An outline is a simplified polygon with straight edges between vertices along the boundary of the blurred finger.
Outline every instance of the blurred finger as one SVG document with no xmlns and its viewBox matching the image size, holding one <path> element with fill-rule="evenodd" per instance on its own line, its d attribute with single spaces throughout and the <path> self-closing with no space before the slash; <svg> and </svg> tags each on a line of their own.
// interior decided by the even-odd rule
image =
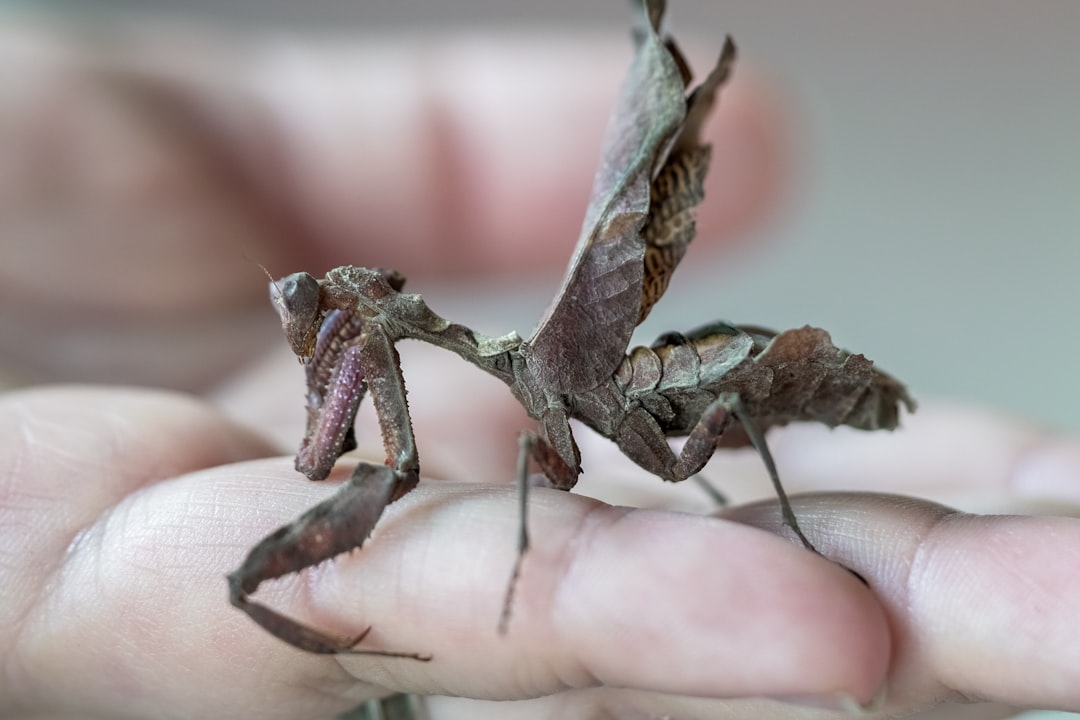
<svg viewBox="0 0 1080 720">
<path fill-rule="evenodd" d="M 978 512 L 1053 511 L 1059 513 L 1080 512 L 1080 444 L 1078 440 L 996 412 L 977 407 L 929 403 L 903 419 L 903 426 L 893 433 L 864 433 L 840 428 L 831 431 L 821 426 L 802 425 L 783 428 L 770 434 L 770 443 L 785 479 L 794 489 L 842 489 L 891 492 L 917 495 Z"/>
<path fill-rule="evenodd" d="M 535 36 L 509 37 L 503 35 L 365 42 L 346 47 L 268 47 L 260 84 L 281 132 L 275 139 L 289 160 L 291 188 L 287 194 L 325 243 L 322 253 L 296 258 L 319 270 L 342 263 L 362 251 L 368 265 L 408 268 L 408 274 L 534 273 L 537 269 L 562 268 L 579 233 L 604 127 L 632 51 L 621 35 L 568 38 Z M 705 202 L 698 211 L 702 245 L 730 240 L 771 209 L 786 169 L 778 112 L 768 97 L 740 78 L 724 90 L 715 121 L 707 129 L 715 150 Z M 718 41 L 708 46 L 708 62 L 719 46 Z"/>
<path fill-rule="evenodd" d="M 254 260 L 280 274 L 301 269 L 317 273 L 347 263 L 398 267 L 411 277 L 558 271 L 577 237 L 606 117 L 631 51 L 622 37 L 565 39 L 488 37 L 364 39 L 342 44 L 321 38 L 270 39 L 153 27 L 119 26 L 106 31 L 108 54 L 99 35 L 12 23 L 0 30 L 0 115 L 1 133 L 0 212 L 0 301 L 3 337 L 21 339 L 4 347 L 4 358 L 32 378 L 124 379 L 201 389 L 258 349 L 273 330 L 272 315 L 265 312 L 265 281 Z M 699 216 L 703 247 L 732 238 L 771 208 L 785 169 L 778 113 L 767 97 L 738 79 L 725 93 L 709 135 L 716 145 L 708 196 Z"/>
</svg>

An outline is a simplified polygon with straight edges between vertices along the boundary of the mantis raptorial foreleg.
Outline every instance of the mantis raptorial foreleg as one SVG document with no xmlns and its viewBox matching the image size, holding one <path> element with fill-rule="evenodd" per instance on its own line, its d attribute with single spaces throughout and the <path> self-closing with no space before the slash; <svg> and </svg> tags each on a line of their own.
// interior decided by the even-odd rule
<svg viewBox="0 0 1080 720">
<path fill-rule="evenodd" d="M 315 653 L 347 653 L 428 659 L 420 654 L 358 649 L 354 647 L 371 628 L 352 638 L 339 638 L 317 631 L 249 598 L 263 581 L 296 572 L 363 545 L 388 505 L 413 489 L 418 481 L 418 461 L 398 358 L 390 339 L 378 324 L 372 324 L 356 339 L 356 345 L 343 353 L 343 365 L 359 360 L 361 371 L 334 375 L 341 384 L 327 389 L 328 401 L 320 420 L 328 437 L 343 437 L 352 423 L 358 379 L 366 379 L 380 420 L 389 466 L 361 463 L 337 493 L 261 541 L 249 554 L 242 566 L 229 576 L 231 602 L 274 635 L 298 647 Z"/>
<path fill-rule="evenodd" d="M 249 598 L 263 581 L 293 573 L 360 546 L 365 541 L 392 497 L 399 493 L 402 485 L 402 476 L 389 467 L 361 463 L 335 494 L 305 513 L 296 520 L 274 532 L 254 547 L 240 568 L 229 576 L 231 602 L 274 635 L 295 646 L 316 653 L 353 653 L 424 659 L 418 654 L 356 649 L 355 645 L 362 640 L 370 628 L 355 636 L 347 638 L 335 637 L 315 630 Z"/>
</svg>

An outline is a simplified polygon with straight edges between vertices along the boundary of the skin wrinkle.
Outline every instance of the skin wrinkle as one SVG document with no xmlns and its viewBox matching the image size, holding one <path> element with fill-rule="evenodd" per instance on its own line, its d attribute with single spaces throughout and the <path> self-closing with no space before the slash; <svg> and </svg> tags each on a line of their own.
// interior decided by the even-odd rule
<svg viewBox="0 0 1080 720">
<path fill-rule="evenodd" d="M 35 619 L 48 617 L 48 601 L 57 597 L 54 591 L 59 574 L 77 553 L 77 548 L 86 542 L 86 534 L 89 524 L 74 527 L 64 542 L 62 552 L 58 555 L 51 553 L 39 553 L 33 565 L 40 580 L 31 587 L 24 587 L 27 601 L 10 620 L 8 625 L 14 632 L 8 639 L 9 652 L 5 654 L 4 673 L 13 680 L 7 687 L 32 687 L 30 680 L 36 675 L 25 668 L 25 655 L 19 651 Z M 10 482 L 5 484 L 5 497 L 23 483 L 19 481 L 29 464 L 22 459 L 31 456 L 29 448 L 42 445 L 30 429 L 37 420 L 30 410 L 30 401 L 23 397 L 3 404 L 14 407 L 21 443 L 16 442 L 13 452 L 16 457 L 14 466 L 8 475 Z M 10 507 L 5 499 L 3 508 Z"/>
<path fill-rule="evenodd" d="M 16 480 L 21 477 L 29 476 L 25 468 L 31 465 L 29 448 L 38 446 L 30 417 L 23 402 L 6 403 L 13 406 L 16 435 L 10 444 L 5 443 L 3 447 L 5 451 L 4 462 L 5 470 L 0 483 L 0 511 L 6 515 L 11 510 L 20 506 L 13 500 L 20 497 L 42 498 L 41 494 L 32 494 Z"/>
<path fill-rule="evenodd" d="M 558 560 L 552 567 L 555 579 L 547 601 L 549 622 L 553 631 L 561 637 L 560 646 L 571 648 L 576 646 L 575 637 L 567 638 L 564 632 L 566 628 L 556 619 L 561 615 L 560 611 L 567 603 L 574 604 L 578 600 L 574 596 L 577 584 L 577 568 L 581 560 L 585 558 L 600 533 L 611 529 L 632 512 L 632 508 L 610 506 L 595 502 L 586 511 L 571 534 L 569 541 L 561 544 L 562 549 L 557 556 Z M 589 665 L 589 654 L 577 654 L 582 660 L 574 664 L 573 672 L 561 670 L 566 664 L 559 662 L 552 669 L 553 674 L 568 688 L 586 688 L 603 686 L 603 682 Z M 570 677 L 580 674 L 583 681 L 573 682 Z"/>
<path fill-rule="evenodd" d="M 75 528 L 61 553 L 42 576 L 27 608 L 16 624 L 17 632 L 10 642 L 8 657 L 22 659 L 24 668 L 27 660 L 32 657 L 32 653 L 20 650 L 20 645 L 49 626 L 52 615 L 52 603 L 62 607 L 66 589 L 64 577 L 71 572 L 73 567 L 84 560 L 82 556 L 89 547 L 96 546 L 100 557 L 102 534 L 94 531 L 98 521 L 112 513 L 114 507 L 110 506 L 103 509 L 92 522 Z M 51 697 L 49 688 L 36 688 L 31 681 L 20 685 L 10 685 L 10 687 L 30 687 L 29 696 L 38 696 L 38 701 L 28 700 L 27 706 L 39 705 Z M 28 680 L 42 675 L 31 670 L 23 675 Z M 91 551 L 89 555 L 93 557 L 95 553 Z"/>
<path fill-rule="evenodd" d="M 360 647 L 380 647 L 379 623 L 367 619 L 372 608 L 366 606 L 363 615 L 339 601 L 342 590 L 356 584 L 357 570 L 345 564 L 367 550 L 370 545 L 388 547 L 394 544 L 394 537 L 402 534 L 395 529 L 401 525 L 424 525 L 427 519 L 411 517 L 415 512 L 427 513 L 432 510 L 414 502 L 423 498 L 423 493 L 414 492 L 389 505 L 385 513 L 362 546 L 329 558 L 301 571 L 266 582 L 267 586 L 289 587 L 280 594 L 287 598 L 280 606 L 288 608 L 288 614 L 298 618 L 308 618 L 314 626 L 332 628 L 333 634 L 356 634 L 370 627 L 372 631 Z M 407 670 L 399 676 L 396 663 L 385 663 L 381 659 L 354 655 L 341 654 L 324 656 L 355 682 L 366 687 L 410 687 L 416 684 Z M 323 485 L 330 483 L 328 489 L 334 491 L 353 471 L 355 463 L 338 462 Z M 378 459 L 357 453 L 359 462 L 380 463 Z M 425 683 L 423 693 L 432 692 L 429 684 Z M 395 573 L 395 582 L 400 582 L 401 572 Z M 380 589 L 376 594 L 384 594 L 386 590 Z"/>
<path fill-rule="evenodd" d="M 369 696 L 363 691 L 367 685 L 338 665 L 331 671 L 324 670 L 317 673 L 307 672 L 295 673 L 282 677 L 280 673 L 272 673 L 273 683 L 278 689 L 283 686 L 297 691 L 289 695 L 300 696 L 312 694 L 320 698 L 325 698 L 329 701 L 321 704 L 327 709 L 327 713 L 338 713 L 350 708 L 343 705 L 343 701 L 349 701 L 354 707 Z M 260 668 L 259 658 L 253 657 L 247 665 Z M 336 709 L 330 711 L 331 703 Z M 326 677 L 332 672 L 335 677 Z"/>
<path fill-rule="evenodd" d="M 942 511 L 929 525 L 916 535 L 914 553 L 910 563 L 906 563 L 906 576 L 895 586 L 903 589 L 904 594 L 901 603 L 905 610 L 904 616 L 916 619 L 912 627 L 930 627 L 929 623 L 920 622 L 919 599 L 922 594 L 920 588 L 925 587 L 926 574 L 935 567 L 937 538 L 952 519 L 967 517 L 962 513 L 942 506 Z M 938 703 L 958 699 L 968 703 L 988 701 L 990 699 L 968 694 L 959 689 L 939 682 Z M 889 613 L 890 621 L 890 628 L 893 638 L 905 637 L 910 642 L 914 642 L 924 647 L 930 645 L 922 635 L 913 638 L 909 635 L 901 635 L 891 619 L 892 613 Z M 894 643 L 890 667 L 898 667 L 897 659 L 900 649 L 900 643 Z M 944 677 L 944 673 L 939 670 L 930 675 L 939 678 Z M 935 664 L 939 664 L 940 658 L 935 657 Z"/>
<path fill-rule="evenodd" d="M 385 513 L 363 545 L 331 558 L 301 572 L 308 575 L 304 595 L 310 617 L 333 617 L 335 624 L 363 622 L 363 627 L 355 627 L 350 632 L 370 628 L 371 632 L 362 647 L 373 639 L 378 644 L 379 625 L 353 613 L 343 613 L 336 597 L 338 589 L 328 592 L 319 586 L 333 583 L 337 579 L 329 577 L 343 571 L 336 565 L 338 561 L 352 558 L 368 549 L 369 545 L 388 547 L 395 543 L 395 535 L 403 534 L 397 529 L 403 526 L 424 525 L 427 518 L 419 519 L 409 516 L 416 513 L 429 514 L 433 509 L 423 507 L 423 493 L 414 492 L 389 505 Z M 407 665 L 414 661 L 385 662 L 378 658 L 344 655 L 331 655 L 336 665 L 355 680 L 368 687 L 409 687 L 415 684 Z M 424 678 L 423 693 L 428 695 L 439 690 L 432 690 L 430 678 Z M 347 568 L 343 573 L 347 584 L 351 584 L 356 572 Z M 394 583 L 400 585 L 403 575 L 400 565 L 394 575 Z M 360 462 L 379 462 L 365 456 Z M 356 465 L 349 465 L 344 467 L 351 473 Z M 328 595 L 336 598 L 328 603 L 324 598 Z M 410 598 L 411 594 L 396 594 L 402 598 Z M 424 567 L 422 563 L 412 562 L 412 566 Z M 386 593 L 381 589 L 378 594 Z M 423 487 L 423 481 L 417 488 Z"/>
<path fill-rule="evenodd" d="M 357 704 L 367 697 L 366 688 L 375 686 L 371 683 L 365 683 L 350 673 L 339 663 L 334 663 L 333 677 L 326 677 L 327 673 L 301 673 L 286 681 L 287 684 L 305 694 L 313 694 L 337 702 L 354 698 Z"/>
<path fill-rule="evenodd" d="M 408 543 L 409 531 L 405 528 L 426 526 L 441 521 L 432 516 L 445 511 L 436 504 L 431 504 L 426 492 L 438 483 L 429 483 L 427 476 L 420 480 L 417 490 L 390 504 L 368 539 L 362 547 L 320 563 L 314 569 L 329 572 L 333 562 L 340 559 L 352 559 L 354 555 L 363 553 L 370 542 L 377 547 L 389 548 L 403 537 Z M 436 683 L 437 673 L 425 674 L 420 681 L 411 671 L 419 668 L 409 666 L 410 660 L 400 664 L 382 662 L 380 658 L 355 655 L 333 655 L 335 662 L 354 678 L 365 678 L 370 687 L 385 688 L 410 688 L 427 695 L 434 694 L 454 694 L 453 686 Z M 365 615 L 343 614 L 336 610 L 328 612 L 319 608 L 339 608 L 340 604 L 335 600 L 316 603 L 314 594 L 337 596 L 337 587 L 327 592 L 316 589 L 317 584 L 313 574 L 310 590 L 312 617 L 325 617 L 340 626 L 344 623 L 368 622 Z M 492 489 L 481 484 L 469 488 L 469 497 L 482 497 Z M 352 585 L 355 571 L 350 569 L 337 576 L 345 579 L 344 586 Z M 372 634 L 368 638 L 378 644 L 379 623 L 372 621 Z M 407 567 L 421 571 L 428 566 L 422 561 L 409 561 Z M 395 566 L 395 582 L 403 582 L 404 574 L 402 566 Z M 339 463 L 335 468 L 335 473 L 345 470 L 351 472 L 354 465 Z M 423 612 L 423 604 L 414 607 L 408 602 L 408 612 Z M 417 551 L 405 545 L 404 549 L 410 558 Z M 363 455 L 360 462 L 379 462 Z M 430 544 L 424 543 L 424 554 L 429 552 Z M 416 594 L 407 594 L 400 597 L 409 598 Z M 363 629 L 354 625 L 352 630 Z M 438 662 L 437 651 L 434 662 Z M 310 573 L 312 568 L 302 572 Z"/>
<path fill-rule="evenodd" d="M 101 531 L 104 537 L 104 544 L 122 548 L 122 552 L 109 559 L 130 567 L 142 577 L 158 575 L 167 576 L 162 567 L 170 569 L 198 567 L 199 563 L 190 559 L 180 565 L 176 559 L 191 556 L 190 549 L 200 547 L 191 543 L 185 536 L 192 526 L 192 520 L 198 520 L 199 514 L 192 511 L 201 504 L 194 500 L 181 505 L 182 514 L 175 516 L 163 516 L 152 509 L 153 497 L 147 498 L 149 489 L 158 490 L 163 483 L 158 483 L 135 492 L 113 507 L 113 511 L 104 515 Z M 118 542 L 107 542 L 110 535 L 117 535 Z"/>
<path fill-rule="evenodd" d="M 973 693 L 964 688 L 980 685 L 979 670 L 971 666 L 957 665 L 947 648 L 943 651 L 935 644 L 928 654 L 938 669 L 934 676 L 942 678 L 941 686 L 949 690 L 952 697 L 972 702 L 999 702 L 996 696 L 989 693 Z M 1042 597 L 1058 598 L 1045 592 L 1043 582 L 1026 582 L 1022 587 L 1039 591 L 1034 597 L 1018 588 L 1012 590 L 1010 581 L 1005 583 L 1008 593 L 1000 598 L 1008 605 L 992 608 L 995 614 L 1017 610 L 1016 603 L 1022 596 L 1026 604 L 1023 621 L 1018 633 L 1024 645 L 1041 645 L 1033 636 L 1040 624 L 1033 626 L 1027 621 L 1039 618 L 1030 605 Z M 981 547 L 991 561 L 985 565 L 977 564 L 977 571 L 980 577 L 992 567 L 1005 577 L 1003 570 L 1011 571 L 1011 580 L 1024 582 L 1025 574 L 1015 572 L 1017 556 L 994 546 L 1002 536 L 1010 535 L 1011 526 L 1007 525 Z M 934 526 L 934 536 L 944 532 L 963 535 L 966 525 L 982 530 L 982 517 L 956 513 L 941 518 Z M 938 585 L 944 576 L 956 580 L 958 574 L 948 572 L 956 566 L 955 557 L 946 557 L 936 562 L 926 560 L 923 575 L 928 580 L 918 585 L 930 585 L 936 580 Z M 985 638 L 979 635 L 977 626 L 962 634 L 967 649 L 982 653 Z M 1031 516 L 1016 516 L 1001 519 L 1026 525 L 1039 519 Z M 972 597 L 970 593 L 959 596 L 951 605 L 955 606 Z M 944 615 L 940 610 L 924 614 L 932 617 Z M 1048 534 L 1046 540 L 1053 540 Z"/>
<path fill-rule="evenodd" d="M 333 667 L 333 671 L 321 670 L 317 672 L 299 673 L 289 677 L 285 684 L 303 694 L 313 694 L 319 697 L 332 699 L 340 711 L 342 702 L 372 686 L 351 674 L 338 662 L 331 663 L 330 658 L 325 658 L 322 663 L 326 667 Z M 324 582 L 325 573 L 332 572 L 331 564 L 327 562 L 309 572 L 280 579 L 281 596 L 288 598 L 287 602 L 299 607 L 314 616 L 317 612 L 313 598 L 319 585 Z M 292 483 L 275 487 L 273 491 L 291 493 Z M 262 475 L 249 473 L 248 476 L 264 480 Z M 185 504 L 185 517 L 191 515 L 186 510 L 191 504 Z M 280 517 L 268 522 L 281 522 Z M 206 504 L 211 507 L 217 506 L 215 502 Z M 302 495 L 301 491 L 296 491 L 296 495 Z M 217 519 L 217 513 L 210 516 Z M 282 684 L 279 678 L 275 683 Z M 322 705 L 328 707 L 328 702 Z"/>
<path fill-rule="evenodd" d="M 375 686 L 374 682 L 366 683 L 343 667 L 338 656 L 324 658 L 323 666 L 333 670 L 321 670 L 317 673 L 313 672 L 292 673 L 282 678 L 280 671 L 262 665 L 258 656 L 249 656 L 244 663 L 245 667 L 258 667 L 263 675 L 268 673 L 276 687 L 283 686 L 297 690 L 300 694 L 312 692 L 321 697 L 331 697 L 338 701 L 337 713 L 347 708 L 340 707 L 340 699 L 354 699 L 353 705 L 357 704 L 368 696 L 363 690 L 368 687 Z M 292 575 L 278 580 L 282 583 L 278 593 L 279 597 L 288 597 L 290 602 L 303 603 L 308 594 L 297 589 L 302 585 L 314 584 L 316 578 L 303 576 Z M 314 576 L 320 573 L 320 568 L 310 568 L 308 573 Z M 261 680 L 259 685 L 266 685 Z M 333 677 L 326 677 L 332 673 Z"/>
<path fill-rule="evenodd" d="M 539 630 L 555 636 L 566 634 L 557 619 L 559 602 L 553 598 L 565 595 L 566 570 L 577 553 L 573 546 L 590 533 L 578 523 L 557 538 L 543 537 L 543 544 L 533 546 L 533 552 L 526 556 L 524 573 L 513 608 L 515 614 L 526 612 L 543 620 L 527 623 L 536 624 L 547 630 Z M 564 655 L 542 658 L 540 663 L 521 663 L 521 676 L 512 686 L 518 695 L 524 697 L 543 696 L 581 685 L 581 680 L 574 680 L 565 668 L 580 665 L 580 653 L 571 652 Z M 384 544 L 398 534 L 397 528 L 405 525 L 414 526 L 439 521 L 429 518 L 430 513 L 446 512 L 437 504 L 433 505 L 423 491 L 423 482 L 417 492 L 390 506 L 369 542 Z M 369 659 L 341 657 L 346 666 L 353 669 L 354 674 L 367 677 L 377 684 L 383 684 L 382 675 L 374 676 L 371 671 L 383 674 L 394 672 L 390 665 Z M 494 498 L 505 493 L 508 489 L 478 485 L 468 488 L 466 499 L 476 496 Z M 608 509 L 599 502 L 583 496 L 575 496 L 575 500 L 588 504 L 587 516 L 597 509 Z M 597 684 L 591 673 L 584 669 L 580 672 L 593 687 Z M 555 647 L 573 648 L 576 643 L 551 643 Z M 548 548 L 557 549 L 554 554 L 535 552 Z M 493 590 L 501 601 L 503 585 Z M 416 685 L 414 681 L 390 686 L 405 687 Z M 411 548 L 409 566 L 420 567 L 413 559 Z M 435 692 L 429 684 L 424 684 L 424 693 Z M 535 518 L 541 503 L 531 505 Z M 542 502 L 542 491 L 534 493 L 534 498 Z M 510 626 L 511 640 L 515 629 L 513 617 Z M 491 620 L 493 634 L 497 614 L 493 614 Z M 542 582 L 529 582 L 530 577 L 541 578 Z M 621 508 L 616 511 L 623 515 L 630 510 Z M 439 662 L 439 653 L 436 649 L 435 662 Z M 346 577 L 352 572 L 346 569 Z"/>
<path fill-rule="evenodd" d="M 86 589 L 71 590 L 72 577 L 85 584 L 86 561 L 96 559 L 109 560 L 102 551 L 106 533 L 123 532 L 124 516 L 132 511 L 132 502 L 143 502 L 149 490 L 157 488 L 163 469 L 171 476 L 197 465 L 210 465 L 253 454 L 249 447 L 256 436 L 223 422 L 233 434 L 215 433 L 208 436 L 225 440 L 199 443 L 203 451 L 193 459 L 187 456 L 166 457 L 166 462 L 138 465 L 134 473 L 122 473 L 106 485 L 79 488 L 77 496 L 64 497 L 66 511 L 53 524 L 48 548 L 40 546 L 23 562 L 33 568 L 19 579 L 27 586 L 20 589 L 28 602 L 8 624 L 12 630 L 3 668 L 11 688 L 25 688 L 20 697 L 4 698 L 9 707 L 30 707 L 34 700 L 49 703 L 51 689 L 35 687 L 33 677 L 47 677 L 28 665 L 42 649 L 34 644 L 48 634 L 49 624 L 68 620 L 55 614 L 70 597 Z M 78 479 L 112 463 L 121 468 L 126 446 L 144 440 L 149 429 L 121 411 L 142 410 L 151 422 L 159 421 L 160 402 L 175 403 L 177 397 L 123 393 L 117 402 L 100 407 L 100 390 L 82 391 L 74 410 L 65 405 L 63 417 L 93 416 L 94 423 L 73 443 L 60 445 L 50 442 L 50 437 L 72 438 L 70 431 L 56 421 L 56 391 L 28 391 L 14 394 L 0 406 L 0 412 L 12 415 L 22 432 L 4 444 L 4 455 L 18 458 L 5 489 L 8 494 L 18 488 L 34 488 L 47 480 L 38 476 L 38 468 L 48 468 L 60 458 L 62 467 L 70 464 L 71 446 L 92 443 L 96 451 L 92 467 L 71 468 Z M 183 422 L 166 424 L 165 433 L 155 433 L 159 443 L 183 443 L 186 433 L 204 433 L 207 408 L 190 401 Z M 63 493 L 63 487 L 46 483 L 53 496 Z M 110 588 L 106 582 L 98 594 L 108 599 Z M 100 583 L 102 565 L 93 570 Z M 84 604 L 82 612 L 94 612 Z M 57 474 L 54 468 L 46 477 Z M 154 569 L 143 567 L 141 573 Z"/>
<path fill-rule="evenodd" d="M 886 703 L 891 701 L 898 668 L 903 669 L 904 655 L 909 653 L 914 645 L 924 644 L 923 639 L 904 632 L 905 628 L 897 619 L 912 616 L 916 564 L 921 558 L 926 540 L 940 521 L 940 516 L 932 525 L 916 533 L 910 540 L 913 551 L 910 562 L 902 562 L 898 552 L 892 563 L 888 557 L 861 557 L 858 552 L 834 557 L 832 549 L 849 545 L 857 548 L 865 544 L 861 532 L 847 536 L 847 542 L 835 543 L 837 535 L 823 535 L 816 533 L 811 535 L 825 555 L 842 565 L 850 564 L 852 558 L 871 566 L 878 565 L 882 570 L 874 575 L 881 578 L 885 587 L 896 588 L 902 592 L 898 595 L 881 595 L 880 591 L 874 590 L 881 598 L 889 633 L 892 639 L 889 662 L 890 674 L 883 679 L 884 686 L 878 692 L 883 693 Z M 913 509 L 926 508 L 926 502 L 918 501 L 911 504 Z M 895 501 L 898 496 L 883 496 L 882 500 Z M 941 511 L 952 512 L 942 506 Z M 899 535 L 896 540 L 904 540 Z"/>
</svg>

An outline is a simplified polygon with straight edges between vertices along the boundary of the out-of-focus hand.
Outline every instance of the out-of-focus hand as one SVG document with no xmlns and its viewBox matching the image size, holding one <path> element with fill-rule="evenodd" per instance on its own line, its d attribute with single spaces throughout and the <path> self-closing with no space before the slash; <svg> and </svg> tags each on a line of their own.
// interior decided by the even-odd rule
<svg viewBox="0 0 1080 720">
<path fill-rule="evenodd" d="M 302 269 L 317 274 L 342 264 L 397 268 L 420 290 L 434 278 L 466 285 L 488 278 L 510 285 L 537 276 L 556 279 L 578 236 L 605 123 L 632 50 L 624 37 L 450 37 L 444 40 L 374 37 L 318 43 L 276 36 L 217 37 L 165 27 L 63 32 L 10 23 L 0 29 L 0 331 L 0 372 L 18 381 L 91 380 L 130 382 L 202 391 L 230 378 L 271 347 L 282 348 L 260 263 L 277 277 Z M 772 208 L 785 170 L 779 114 L 739 69 L 707 131 L 715 149 L 695 253 L 707 257 Z M 705 46 L 712 63 L 720 38 Z"/>
</svg>

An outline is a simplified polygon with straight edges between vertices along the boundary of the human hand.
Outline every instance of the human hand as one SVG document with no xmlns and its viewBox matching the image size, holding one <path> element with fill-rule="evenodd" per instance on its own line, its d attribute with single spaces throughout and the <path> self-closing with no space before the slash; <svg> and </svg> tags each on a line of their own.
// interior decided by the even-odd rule
<svg viewBox="0 0 1080 720">
<path fill-rule="evenodd" d="M 863 702 L 873 695 L 884 673 L 907 689 L 902 708 L 925 704 L 956 685 L 936 661 L 896 641 L 925 637 L 941 616 L 908 616 L 894 604 L 896 580 L 820 533 L 821 507 L 796 506 L 817 543 L 866 577 L 885 603 L 838 568 L 757 531 L 689 516 L 611 508 L 575 495 L 536 493 L 532 517 L 534 534 L 550 541 L 530 555 L 508 640 L 493 635 L 513 548 L 515 503 L 511 490 L 472 485 L 429 484 L 392 506 L 369 548 L 270 589 L 271 601 L 324 627 L 350 633 L 371 622 L 371 643 L 437 654 L 430 665 L 309 657 L 275 641 L 225 604 L 223 576 L 255 540 L 326 495 L 326 488 L 300 481 L 284 460 L 229 464 L 271 452 L 258 438 L 180 397 L 64 389 L 8 397 L 7 467 L 14 467 L 4 503 L 7 533 L 33 526 L 37 550 L 10 565 L 11 664 L 22 668 L 8 688 L 8 708 L 62 714 L 311 716 L 332 713 L 386 688 L 497 699 L 545 696 L 518 706 L 523 716 L 549 712 L 555 702 L 571 717 L 585 715 L 589 706 L 689 717 L 801 714 L 803 709 L 687 698 L 689 694 L 720 698 L 758 694 L 835 701 L 841 692 Z M 483 473 L 505 475 L 503 458 L 513 449 L 498 408 L 490 415 L 486 387 L 465 378 L 453 395 L 474 401 L 455 423 L 473 430 L 458 444 L 449 423 L 420 418 L 432 434 L 423 447 L 426 469 L 441 469 L 440 445 Z M 437 698 L 429 704 L 435 716 L 505 717 L 510 708 Z M 1060 677 L 1044 674 L 1022 688 L 1034 696 L 997 696 L 1017 704 L 1045 704 Z M 1032 436 L 1005 425 L 972 441 L 970 456 L 985 457 L 1003 438 Z M 899 558 L 893 545 L 876 536 L 859 540 L 884 564 Z M 914 679 L 889 665 L 889 639 L 921 674 Z M 924 439 L 889 470 L 900 472 L 935 447 Z M 1015 583 L 1048 566 L 1036 555 L 1027 567 L 1001 574 Z M 825 487 L 880 473 L 881 456 L 862 475 L 835 473 Z M 618 466 L 587 452 L 594 466 L 622 487 Z M 895 519 L 896 507 L 869 503 L 875 514 L 856 518 Z M 796 488 L 808 468 L 796 459 L 785 479 Z M 199 295 L 180 288 L 175 307 L 186 311 Z M 991 696 L 1001 684 L 984 681 L 964 692 Z M 916 506 L 918 519 L 937 526 L 938 509 Z M 1045 626 L 1068 629 L 1064 618 L 1047 615 Z M 1063 548 L 1071 547 L 1067 529 L 1054 528 Z M 1019 679 L 1010 655 L 1000 669 Z M 1044 656 L 1060 672 L 1068 659 Z M 844 501 L 864 509 L 866 497 Z M 615 567 L 615 576 L 588 570 Z"/>
<path fill-rule="evenodd" d="M 288 459 L 260 459 L 271 451 L 256 436 L 187 397 L 144 391 L 63 387 L 7 394 L 0 402 L 0 455 L 6 468 L 0 542 L 5 549 L 2 647 L 7 666 L 0 707 L 7 716 L 102 717 L 323 717 L 390 690 L 427 694 L 432 718 L 643 716 L 813 718 L 824 714 L 804 706 L 868 702 L 884 687 L 887 717 L 941 704 L 992 700 L 1007 706 L 1077 708 L 1072 614 L 1080 522 L 1066 518 L 963 515 L 914 498 L 856 493 L 794 497 L 799 522 L 823 554 L 865 577 L 867 588 L 842 568 L 750 524 L 780 533 L 774 503 L 725 511 L 730 522 L 663 510 L 636 510 L 558 491 L 534 492 L 529 516 L 536 544 L 527 559 L 507 637 L 494 631 L 514 549 L 517 499 L 509 486 L 429 481 L 390 507 L 365 549 L 260 590 L 260 598 L 322 629 L 350 635 L 372 625 L 367 646 L 432 653 L 432 662 L 306 655 L 276 640 L 226 604 L 224 578 L 257 539 L 322 499 L 330 489 L 298 479 Z M 952 410 L 910 417 L 908 427 L 885 444 L 850 432 L 828 439 L 832 453 L 857 460 L 841 469 L 790 441 L 777 443 L 788 485 L 804 489 L 820 471 L 831 487 L 874 482 L 898 490 L 927 477 L 918 462 L 947 444 L 952 458 L 984 457 L 985 464 L 938 464 L 939 491 L 1022 503 L 1017 467 L 1037 474 L 1075 466 L 1080 447 L 997 419 Z M 598 472 L 587 476 L 587 490 L 609 498 L 634 488 L 633 477 L 596 447 L 582 449 Z M 749 479 L 766 485 L 751 455 L 719 455 L 707 471 L 727 487 Z M 982 708 L 981 717 L 1007 717 L 1010 707 Z"/>
</svg>

